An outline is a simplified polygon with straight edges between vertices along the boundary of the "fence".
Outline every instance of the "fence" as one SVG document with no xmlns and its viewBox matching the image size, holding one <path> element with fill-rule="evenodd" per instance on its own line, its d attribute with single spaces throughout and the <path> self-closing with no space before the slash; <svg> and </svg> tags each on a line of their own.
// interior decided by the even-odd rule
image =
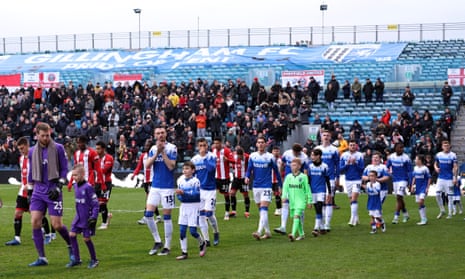
<svg viewBox="0 0 465 279">
<path fill-rule="evenodd" d="M 297 45 L 315 45 L 341 43 L 390 42 L 436 40 L 443 40 L 461 38 L 465 38 L 465 22 L 457 22 L 453 23 L 434 23 L 379 25 L 299 27 L 265 28 L 231 29 L 187 30 L 169 31 L 151 31 L 135 32 L 58 35 L 30 37 L 12 37 L 0 39 L 2 55 L 23 53 L 73 51 L 99 49 L 128 49 L 151 48 L 182 48 L 246 46 Z"/>
</svg>

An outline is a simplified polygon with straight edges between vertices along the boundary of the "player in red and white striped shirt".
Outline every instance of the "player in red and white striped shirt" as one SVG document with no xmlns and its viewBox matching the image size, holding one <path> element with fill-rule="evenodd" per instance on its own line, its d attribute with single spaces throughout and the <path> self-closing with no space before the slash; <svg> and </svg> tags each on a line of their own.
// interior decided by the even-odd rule
<svg viewBox="0 0 465 279">
<path fill-rule="evenodd" d="M 85 173 L 84 179 L 88 182 L 93 186 L 95 185 L 95 181 L 96 161 L 98 160 L 98 156 L 96 152 L 93 148 L 87 146 L 88 139 L 87 136 L 80 136 L 77 141 L 78 149 L 74 153 L 73 157 L 74 165 L 80 164 L 84 165 Z M 68 189 L 70 192 L 73 184 L 73 179 L 71 178 L 68 184 Z"/>
<path fill-rule="evenodd" d="M 22 228 L 22 218 L 24 212 L 29 212 L 29 204 L 33 189 L 33 185 L 27 183 L 28 175 L 30 171 L 30 164 L 28 160 L 29 144 L 28 139 L 24 137 L 18 138 L 17 145 L 19 152 L 20 150 L 21 155 L 19 159 L 19 163 L 21 174 L 21 178 L 19 190 L 16 201 L 16 205 L 14 221 L 14 225 L 15 235 L 14 239 L 5 243 L 5 245 L 9 246 L 13 246 L 20 245 L 21 241 L 20 236 Z M 46 234 L 45 241 L 46 244 L 49 244 L 51 240 L 50 229 L 48 220 L 45 216 L 42 221 L 43 227 Z"/>
<path fill-rule="evenodd" d="M 112 185 L 112 180 L 111 176 L 114 163 L 114 158 L 110 154 L 106 153 L 106 145 L 102 140 L 96 143 L 97 160 L 95 163 L 95 167 L 97 175 L 95 186 L 95 193 L 97 194 L 99 205 L 99 211 L 102 215 L 102 225 L 97 229 L 107 229 L 112 215 L 108 211 L 107 204 L 109 200 L 111 195 Z"/>
<path fill-rule="evenodd" d="M 234 175 L 229 194 L 230 194 L 232 211 L 229 216 L 236 216 L 236 204 L 237 206 L 236 193 L 238 189 L 244 197 L 245 207 L 245 211 L 244 216 L 249 219 L 250 215 L 249 211 L 250 207 L 250 199 L 248 193 L 248 186 L 245 182 L 245 176 L 248 164 L 249 156 L 240 146 L 237 146 L 233 155 L 234 162 L 233 160 Z"/>
<path fill-rule="evenodd" d="M 140 156 L 136 167 L 131 176 L 131 180 L 143 170 L 143 176 L 144 174 L 142 186 L 146 194 L 146 198 L 152 185 L 153 169 L 152 167 L 148 168 L 145 167 L 146 160 L 148 159 L 148 152 L 153 144 L 151 140 L 147 139 L 144 145 L 143 153 Z M 145 207 L 144 209 L 144 215 L 141 219 L 136 222 L 141 225 L 146 225 L 145 216 Z M 158 206 L 155 210 L 156 222 L 159 222 L 161 219 L 158 208 Z"/>
<path fill-rule="evenodd" d="M 222 138 L 218 137 L 214 139 L 212 152 L 217 158 L 215 179 L 216 177 L 216 186 L 220 193 L 224 195 L 225 201 L 225 215 L 224 219 L 229 221 L 230 213 L 229 215 L 230 207 L 230 198 L 229 194 L 230 178 L 230 164 L 234 162 L 233 154 L 229 148 L 222 146 Z M 232 218 L 236 216 L 231 215 Z"/>
</svg>

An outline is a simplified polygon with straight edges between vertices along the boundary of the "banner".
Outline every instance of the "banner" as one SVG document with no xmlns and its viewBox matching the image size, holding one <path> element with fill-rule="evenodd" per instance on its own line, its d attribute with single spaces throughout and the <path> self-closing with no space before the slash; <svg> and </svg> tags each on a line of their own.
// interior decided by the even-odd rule
<svg viewBox="0 0 465 279">
<path fill-rule="evenodd" d="M 154 49 L 147 49 L 136 51 L 103 51 L 69 52 L 44 54 L 8 55 L 0 59 L 0 72 L 10 72 L 14 69 L 20 69 L 24 72 L 35 72 L 39 69 L 44 72 L 77 71 L 118 72 L 118 69 L 137 68 L 155 68 L 158 72 L 166 73 L 177 68 L 198 65 L 207 66 L 244 65 L 306 65 L 319 62 L 328 63 L 373 62 L 392 61 L 396 60 L 405 47 L 406 43 L 387 43 L 383 44 L 353 44 L 309 47 L 283 46 L 255 47 L 222 47 L 200 48 Z"/>
<path fill-rule="evenodd" d="M 463 86 L 465 83 L 464 81 L 465 77 L 465 73 L 464 68 L 459 68 L 455 69 L 448 69 L 448 81 L 449 85 L 454 87 L 457 86 Z"/>
<path fill-rule="evenodd" d="M 58 87 L 60 82 L 60 73 L 58 72 L 34 72 L 32 73 L 24 73 L 23 76 L 23 81 L 24 87 L 26 87 L 31 86 L 37 88 L 35 87 L 49 88 L 53 85 Z"/>
<path fill-rule="evenodd" d="M 324 81 L 324 75 L 325 71 L 323 70 L 304 70 L 300 71 L 282 71 L 281 74 L 281 84 L 286 87 L 287 82 L 290 82 L 291 86 L 293 86 L 297 85 L 300 80 L 300 83 L 302 87 L 303 87 L 307 86 L 310 81 L 310 77 L 314 77 L 314 79 L 321 85 L 319 86 L 324 86 L 325 82 Z"/>
<path fill-rule="evenodd" d="M 115 74 L 114 73 L 113 78 L 114 83 L 121 82 L 123 85 L 126 81 L 127 82 L 131 85 L 136 81 L 142 81 L 142 74 Z"/>
<path fill-rule="evenodd" d="M 4 75 L 0 75 L 0 86 L 11 87 L 19 87 L 21 83 L 21 74 L 17 73 L 19 74 Z"/>
<path fill-rule="evenodd" d="M 321 126 L 322 125 L 309 125 L 309 130 L 308 139 L 312 139 L 315 143 L 317 140 L 317 139 Z"/>
</svg>

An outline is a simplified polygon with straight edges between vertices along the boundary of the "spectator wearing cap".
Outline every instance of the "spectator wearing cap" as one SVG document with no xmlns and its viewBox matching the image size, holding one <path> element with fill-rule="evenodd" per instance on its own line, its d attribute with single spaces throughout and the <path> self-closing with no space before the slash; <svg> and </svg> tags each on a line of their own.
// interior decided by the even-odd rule
<svg viewBox="0 0 465 279">
<path fill-rule="evenodd" d="M 406 85 L 402 98 L 402 104 L 404 108 L 404 111 L 406 111 L 410 117 L 412 116 L 413 100 L 414 102 L 415 96 L 408 85 L 407 87 Z"/>
</svg>

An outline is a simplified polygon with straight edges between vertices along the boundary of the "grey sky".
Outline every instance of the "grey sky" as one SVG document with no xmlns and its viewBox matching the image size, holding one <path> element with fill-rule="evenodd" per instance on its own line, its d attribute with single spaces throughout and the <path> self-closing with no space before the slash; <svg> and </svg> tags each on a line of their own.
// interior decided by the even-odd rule
<svg viewBox="0 0 465 279">
<path fill-rule="evenodd" d="M 324 1 L 304 0 L 270 0 L 266 1 L 240 0 L 218 0 L 214 1 L 200 0 L 195 1 L 181 0 L 160 1 L 138 0 L 131 1 L 113 0 L 81 0 L 77 1 L 47 0 L 36 1 L 28 0 L 2 1 L 2 15 L 0 19 L 1 32 L 0 37 L 36 36 L 41 35 L 121 32 L 138 31 L 138 17 L 133 11 L 134 7 L 142 9 L 141 18 L 141 31 L 156 31 L 197 29 L 197 18 L 200 18 L 200 29 L 288 27 L 322 26 L 322 14 L 319 10 L 319 5 L 323 3 L 328 4 L 328 10 L 325 14 L 325 25 L 359 25 L 421 23 L 463 22 L 465 18 L 465 0 L 444 0 L 439 2 L 430 0 L 391 0 L 387 1 L 365 0 L 328 0 Z"/>
</svg>

